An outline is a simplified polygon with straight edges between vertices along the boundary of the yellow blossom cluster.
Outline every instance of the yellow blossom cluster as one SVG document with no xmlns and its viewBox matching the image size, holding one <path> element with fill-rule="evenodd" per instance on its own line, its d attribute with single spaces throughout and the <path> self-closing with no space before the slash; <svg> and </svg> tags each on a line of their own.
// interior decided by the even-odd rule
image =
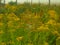
<svg viewBox="0 0 60 45">
<path fill-rule="evenodd" d="M 23 36 L 19 36 L 21 37 L 17 37 L 16 40 L 19 41 L 23 40 Z"/>
</svg>

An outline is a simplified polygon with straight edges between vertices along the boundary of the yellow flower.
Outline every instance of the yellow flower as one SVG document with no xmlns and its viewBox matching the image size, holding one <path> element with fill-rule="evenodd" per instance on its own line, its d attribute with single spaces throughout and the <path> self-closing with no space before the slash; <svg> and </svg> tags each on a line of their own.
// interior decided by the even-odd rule
<svg viewBox="0 0 60 45">
<path fill-rule="evenodd" d="M 16 29 L 17 29 L 21 27 L 22 25 L 20 27 L 19 23 L 16 27 L 15 25 Z"/>
<path fill-rule="evenodd" d="M 50 17 L 55 18 L 56 16 L 56 11 L 54 10 L 49 10 L 48 13 L 50 16 Z"/>
<path fill-rule="evenodd" d="M 52 20 L 49 20 L 46 24 L 56 25 L 56 21 L 51 19 Z"/>
<path fill-rule="evenodd" d="M 60 27 L 60 23 L 56 23 L 58 24 L 55 26 Z"/>
<path fill-rule="evenodd" d="M 0 22 L 0 26 L 3 26 L 3 24 L 4 23 Z"/>
<path fill-rule="evenodd" d="M 8 21 L 7 25 L 9 26 L 7 27 L 15 27 L 13 21 Z"/>
<path fill-rule="evenodd" d="M 55 40 L 60 40 L 60 35 L 59 37 Z"/>
<path fill-rule="evenodd" d="M 60 35 L 58 31 L 51 32 L 55 35 L 60 36 Z"/>
<path fill-rule="evenodd" d="M 49 30 L 48 26 L 44 25 L 41 26 L 36 29 L 42 31 L 46 30 L 45 31 Z"/>
<path fill-rule="evenodd" d="M 12 10 L 15 10 L 16 8 L 16 6 L 11 6 Z"/>
<path fill-rule="evenodd" d="M 9 8 L 10 6 L 11 5 L 7 4 L 6 3 L 5 8 Z"/>
<path fill-rule="evenodd" d="M 14 13 L 11 13 L 7 15 L 7 19 L 10 20 L 15 21 L 19 21 L 21 19 L 17 17 Z"/>
<path fill-rule="evenodd" d="M 15 17 L 17 16 L 13 13 L 11 13 L 7 15 L 8 19 L 10 17 Z"/>
<path fill-rule="evenodd" d="M 6 43 L 4 42 L 2 42 L 1 45 L 6 45 Z"/>
<path fill-rule="evenodd" d="M 33 17 L 34 19 L 39 18 L 39 17 L 40 16 L 36 15 Z"/>
<path fill-rule="evenodd" d="M 17 17 L 13 20 L 18 21 L 21 19 Z"/>
<path fill-rule="evenodd" d="M 3 34 L 4 33 L 3 30 L 0 30 L 0 34 Z"/>
<path fill-rule="evenodd" d="M 49 9 L 48 14 L 52 15 L 52 16 L 56 14 L 56 11 L 54 10 L 50 10 Z"/>
<path fill-rule="evenodd" d="M 28 43 L 28 45 L 34 45 L 32 43 Z"/>
<path fill-rule="evenodd" d="M 49 45 L 48 42 L 45 42 L 44 45 Z"/>
<path fill-rule="evenodd" d="M 4 18 L 3 17 L 3 14 L 0 14 L 0 19 Z"/>
<path fill-rule="evenodd" d="M 15 42 L 10 40 L 8 43 L 9 44 L 14 44 Z"/>
<path fill-rule="evenodd" d="M 19 37 L 16 38 L 17 41 L 21 41 L 23 38 L 23 36 Z"/>
</svg>

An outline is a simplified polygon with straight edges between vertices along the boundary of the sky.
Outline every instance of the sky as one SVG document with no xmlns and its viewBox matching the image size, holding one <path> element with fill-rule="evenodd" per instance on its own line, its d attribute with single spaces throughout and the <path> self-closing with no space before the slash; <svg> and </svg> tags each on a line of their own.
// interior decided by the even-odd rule
<svg viewBox="0 0 60 45">
<path fill-rule="evenodd" d="M 49 0 L 37 0 L 32 0 L 33 3 L 39 3 L 39 2 L 40 1 L 40 3 L 43 3 L 47 4 Z M 60 2 L 60 0 L 51 0 L 51 5 L 52 3 L 55 4 L 59 4 Z M 27 2 L 27 0 L 18 0 L 18 3 L 22 3 Z M 15 2 L 17 0 L 6 0 L 6 4 L 7 3 L 11 1 Z M 31 0 L 28 0 L 28 2 L 31 2 Z M 3 0 L 2 1 L 3 3 Z"/>
</svg>

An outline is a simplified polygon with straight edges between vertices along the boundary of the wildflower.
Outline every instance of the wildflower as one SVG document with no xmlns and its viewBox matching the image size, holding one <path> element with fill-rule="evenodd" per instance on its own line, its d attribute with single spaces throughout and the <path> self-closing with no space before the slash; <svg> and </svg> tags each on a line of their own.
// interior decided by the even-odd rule
<svg viewBox="0 0 60 45">
<path fill-rule="evenodd" d="M 31 24 L 27 24 L 27 26 L 30 30 L 32 27 L 32 25 Z"/>
<path fill-rule="evenodd" d="M 3 34 L 4 33 L 3 30 L 0 30 L 0 34 Z"/>
<path fill-rule="evenodd" d="M 35 14 L 34 19 L 39 18 L 39 17 L 40 16 L 36 15 Z"/>
<path fill-rule="evenodd" d="M 50 16 L 55 16 L 56 12 L 55 10 L 50 10 L 49 9 L 48 14 L 50 14 Z"/>
<path fill-rule="evenodd" d="M 23 38 L 23 36 L 19 37 L 16 38 L 17 41 L 21 41 Z"/>
<path fill-rule="evenodd" d="M 17 29 L 21 27 L 22 26 L 19 25 L 15 26 L 16 28 Z"/>
<path fill-rule="evenodd" d="M 49 20 L 46 24 L 56 25 L 56 21 L 51 19 L 52 20 Z"/>
<path fill-rule="evenodd" d="M 4 23 L 0 22 L 0 26 L 3 26 L 3 24 Z"/>
<path fill-rule="evenodd" d="M 60 36 L 58 37 L 57 38 L 56 40 L 60 40 Z"/>
<path fill-rule="evenodd" d="M 60 45 L 60 36 L 58 37 L 57 37 L 56 41 L 56 45 Z"/>
<path fill-rule="evenodd" d="M 50 16 L 50 18 L 55 19 L 57 19 L 57 16 L 56 11 L 53 10 L 49 10 L 48 13 Z"/>
<path fill-rule="evenodd" d="M 13 25 L 13 21 L 8 21 L 7 25 L 8 23 L 8 27 L 14 26 Z"/>
<path fill-rule="evenodd" d="M 33 43 L 28 43 L 28 45 L 33 45 Z"/>
<path fill-rule="evenodd" d="M 2 42 L 1 45 L 6 45 L 6 43 L 4 42 Z"/>
<path fill-rule="evenodd" d="M 16 8 L 16 6 L 11 6 L 12 10 L 15 10 Z"/>
<path fill-rule="evenodd" d="M 11 5 L 7 4 L 6 3 L 5 8 L 9 8 L 10 6 Z"/>
<path fill-rule="evenodd" d="M 45 42 L 44 45 L 49 45 L 48 42 Z"/>
<path fill-rule="evenodd" d="M 58 31 L 51 32 L 55 35 L 60 36 L 60 35 Z"/>
<path fill-rule="evenodd" d="M 56 23 L 58 24 L 55 26 L 60 27 L 60 23 Z"/>
<path fill-rule="evenodd" d="M 7 43 L 10 44 L 14 44 L 14 41 L 11 41 L 11 40 Z"/>
<path fill-rule="evenodd" d="M 3 14 L 0 14 L 0 19 L 4 18 L 3 17 Z"/>
<path fill-rule="evenodd" d="M 17 17 L 18 18 L 13 19 L 16 21 L 19 21 L 21 19 Z"/>
<path fill-rule="evenodd" d="M 7 15 L 7 19 L 10 20 L 14 20 L 16 16 L 14 13 L 11 13 Z"/>
<path fill-rule="evenodd" d="M 37 29 L 41 31 L 44 30 L 48 30 L 49 29 L 48 26 L 43 25 L 37 28 Z"/>
</svg>

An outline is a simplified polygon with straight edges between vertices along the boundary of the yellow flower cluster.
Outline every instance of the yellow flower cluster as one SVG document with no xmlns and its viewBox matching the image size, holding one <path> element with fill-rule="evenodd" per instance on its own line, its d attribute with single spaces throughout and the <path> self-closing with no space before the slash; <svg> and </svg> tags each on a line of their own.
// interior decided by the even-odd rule
<svg viewBox="0 0 60 45">
<path fill-rule="evenodd" d="M 57 27 L 56 29 L 59 27 L 60 28 L 60 23 L 57 23 L 57 21 L 55 19 L 57 19 L 58 17 L 57 17 L 57 14 L 55 10 L 48 10 L 48 12 L 46 14 L 48 13 L 49 15 L 45 15 L 45 13 L 43 9 L 41 12 L 32 13 L 31 11 L 29 11 L 29 9 L 26 9 L 26 11 L 23 13 L 18 12 L 20 10 L 20 8 L 22 8 L 24 6 L 18 5 L 18 6 L 13 6 L 8 4 L 8 5 L 5 5 L 5 7 L 7 10 L 12 11 L 10 13 L 7 13 L 7 12 L 5 14 L 0 14 L 0 27 L 2 30 L 0 30 L 0 35 L 4 33 L 5 34 L 5 32 L 4 32 L 5 30 L 3 30 L 3 27 L 5 29 L 5 25 L 8 25 L 6 26 L 7 27 L 7 31 L 9 35 L 11 35 L 11 38 L 13 38 L 13 40 L 10 41 L 10 40 L 8 41 L 8 43 L 13 44 L 15 43 L 15 41 L 17 41 L 19 42 L 21 41 L 24 40 L 24 36 L 27 34 L 27 38 L 29 38 L 29 40 L 26 41 L 31 41 L 31 43 L 29 42 L 27 43 L 27 45 L 34 45 L 34 43 L 32 42 L 32 40 L 35 41 L 36 40 L 36 38 L 38 38 L 38 36 L 40 34 L 40 32 L 47 32 L 50 33 L 49 31 L 51 31 L 53 35 L 54 34 L 55 36 L 57 35 L 57 36 L 60 36 L 60 33 L 59 32 L 51 28 L 50 30 L 49 27 L 51 24 L 54 29 L 55 27 L 53 27 L 53 26 L 56 26 Z M 6 45 L 6 43 L 5 42 L 2 42 L 0 45 Z M 48 42 L 44 42 L 44 44 L 43 45 L 49 45 Z M 21 33 L 24 33 L 25 34 L 24 36 L 21 35 Z M 34 37 L 31 37 L 32 40 L 30 40 L 30 36 L 33 36 L 34 35 Z M 36 35 L 37 35 L 37 37 L 35 38 Z M 60 39 L 60 37 L 57 38 Z M 15 10 L 16 12 L 14 12 Z M 18 12 L 18 14 L 16 14 Z M 49 18 L 48 16 L 50 16 Z M 46 22 L 44 22 L 46 20 Z M 22 32 L 20 32 L 22 30 Z M 42 35 L 43 33 L 41 33 Z M 19 36 L 20 34 L 21 36 Z M 33 40 L 33 38 L 35 39 Z M 18 17 L 18 16 L 20 16 Z M 1 20 L 3 20 L 1 21 Z M 5 24 L 5 23 L 7 23 Z M 18 32 L 18 31 L 20 31 Z M 14 35 L 14 34 L 16 34 Z M 17 34 L 19 34 L 17 35 Z M 7 40 L 9 40 L 7 39 Z M 35 8 L 34 8 L 35 9 Z M 16 10 L 17 9 L 17 10 Z M 18 9 L 19 9 L 19 10 Z M 23 11 L 23 10 L 22 10 Z M 20 14 L 19 14 L 20 13 Z M 45 17 L 44 17 L 45 16 Z M 47 20 L 48 19 L 48 20 Z M 1 28 L 2 27 L 2 28 Z M 59 29 L 58 29 L 59 30 Z M 52 31 L 53 30 L 53 31 Z M 25 32 L 26 31 L 26 32 Z M 36 32 L 37 32 L 37 33 Z M 39 32 L 39 33 L 38 33 Z M 10 34 L 9 34 L 10 33 Z M 35 34 L 35 35 L 34 34 Z M 44 34 L 45 35 L 45 34 Z M 8 35 L 7 35 L 8 36 Z"/>
<path fill-rule="evenodd" d="M 60 40 L 60 35 L 59 37 L 55 40 Z"/>
<path fill-rule="evenodd" d="M 41 24 L 41 26 L 37 28 L 37 30 L 44 31 L 45 31 L 49 30 L 48 26 L 43 24 L 42 26 Z"/>
<path fill-rule="evenodd" d="M 2 42 L 1 45 L 6 45 L 6 43 L 4 42 Z"/>
<path fill-rule="evenodd" d="M 19 21 L 21 19 L 17 17 L 14 13 L 11 13 L 7 15 L 8 20 L 17 21 Z"/>
<path fill-rule="evenodd" d="M 50 18 L 54 18 L 53 19 L 57 18 L 57 14 L 55 10 L 49 10 L 48 13 L 50 16 Z"/>
<path fill-rule="evenodd" d="M 39 18 L 39 17 L 40 16 L 36 15 L 32 18 L 36 19 Z"/>
<path fill-rule="evenodd" d="M 8 43 L 9 44 L 14 44 L 15 42 L 10 40 Z"/>
<path fill-rule="evenodd" d="M 3 14 L 0 14 L 0 19 L 4 18 L 3 17 Z"/>
<path fill-rule="evenodd" d="M 2 30 L 0 30 L 0 34 L 3 34 L 5 32 Z"/>
<path fill-rule="evenodd" d="M 0 22 L 0 26 L 3 26 L 5 24 L 2 22 Z"/>
<path fill-rule="evenodd" d="M 53 34 L 59 36 L 60 36 L 59 32 L 57 31 L 52 31 Z"/>
<path fill-rule="evenodd" d="M 45 42 L 44 45 L 49 45 L 48 42 Z"/>
<path fill-rule="evenodd" d="M 8 21 L 7 25 L 8 23 L 8 27 L 14 27 L 13 22 L 14 21 Z"/>
<path fill-rule="evenodd" d="M 19 36 L 21 37 L 17 37 L 16 40 L 19 41 L 23 40 L 23 36 Z"/>
<path fill-rule="evenodd" d="M 56 21 L 51 19 L 45 24 L 47 24 L 56 25 Z"/>
<path fill-rule="evenodd" d="M 27 44 L 29 45 L 33 45 L 35 44 L 29 43 Z"/>
<path fill-rule="evenodd" d="M 5 8 L 10 8 L 10 6 L 11 5 L 7 4 L 6 3 Z"/>
</svg>

